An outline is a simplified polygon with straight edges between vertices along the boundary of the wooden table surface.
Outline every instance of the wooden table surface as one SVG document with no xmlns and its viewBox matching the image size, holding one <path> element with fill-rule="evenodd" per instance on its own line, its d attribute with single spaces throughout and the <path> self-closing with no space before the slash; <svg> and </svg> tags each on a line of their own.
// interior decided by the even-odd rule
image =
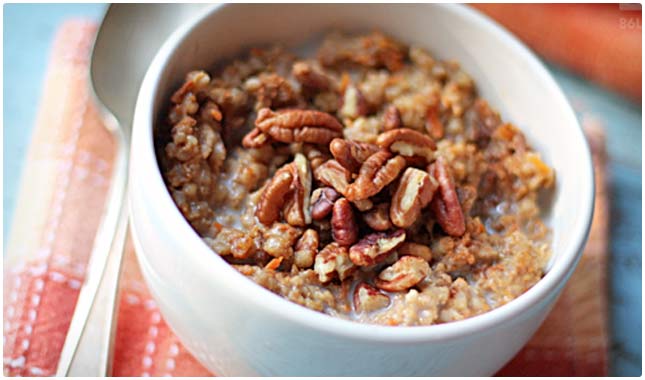
<svg viewBox="0 0 645 380">
<path fill-rule="evenodd" d="M 637 376 L 641 374 L 642 351 L 642 166 L 642 109 L 640 104 L 635 104 L 559 68 L 549 65 L 550 69 L 578 112 L 580 118 L 593 117 L 603 124 L 606 129 L 609 158 L 608 176 L 610 192 L 611 213 L 610 306 L 612 336 L 610 373 L 615 376 Z M 4 8 L 4 60 L 3 169 L 4 177 L 3 208 L 3 234 L 7 237 L 14 209 L 18 181 L 33 125 L 50 47 L 55 32 L 61 21 L 73 17 L 80 17 L 100 20 L 105 4 L 69 4 L 65 5 L 47 4 L 7 4 Z"/>
</svg>

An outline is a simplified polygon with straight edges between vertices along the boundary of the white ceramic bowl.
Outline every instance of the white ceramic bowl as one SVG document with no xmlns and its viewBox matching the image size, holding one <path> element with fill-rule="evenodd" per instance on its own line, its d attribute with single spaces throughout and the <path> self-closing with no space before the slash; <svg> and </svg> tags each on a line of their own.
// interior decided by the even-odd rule
<svg viewBox="0 0 645 380">
<path fill-rule="evenodd" d="M 451 5 L 246 5 L 239 4 L 214 7 L 173 34 L 157 54 L 146 75 L 137 101 L 131 154 L 130 191 L 131 226 L 138 258 L 146 281 L 167 322 L 191 352 L 216 375 L 491 375 L 523 346 L 544 319 L 576 265 L 587 237 L 593 208 L 594 185 L 590 153 L 574 113 L 556 83 L 532 53 L 500 27 L 467 7 Z M 557 185 L 551 210 L 544 215 L 554 232 L 553 259 L 544 278 L 519 298 L 486 314 L 462 321 L 427 327 L 394 327 L 366 325 L 334 318 L 296 305 L 264 289 L 234 270 L 202 242 L 179 212 L 166 189 L 156 161 L 153 143 L 153 127 L 172 92 L 190 69 L 213 67 L 214 63 L 242 52 L 249 47 L 278 42 L 294 47 L 332 27 L 350 31 L 379 29 L 409 44 L 419 44 L 441 58 L 456 59 L 473 76 L 481 93 L 502 115 L 503 119 L 516 123 L 557 174 Z"/>
</svg>

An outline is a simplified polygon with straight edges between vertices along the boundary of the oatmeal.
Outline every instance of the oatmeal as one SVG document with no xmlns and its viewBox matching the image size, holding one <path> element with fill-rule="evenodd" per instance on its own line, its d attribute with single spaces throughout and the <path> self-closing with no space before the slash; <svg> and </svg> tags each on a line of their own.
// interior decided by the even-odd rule
<svg viewBox="0 0 645 380">
<path fill-rule="evenodd" d="M 198 71 L 189 72 L 182 86 L 172 96 L 167 122 L 159 124 L 156 134 L 159 163 L 169 190 L 180 211 L 207 245 L 243 275 L 282 297 L 319 312 L 360 322 L 390 325 L 430 325 L 465 319 L 488 311 L 515 299 L 541 279 L 550 254 L 549 231 L 540 218 L 539 194 L 554 187 L 554 172 L 527 143 L 520 129 L 505 121 L 476 91 L 475 83 L 456 62 L 440 60 L 419 47 L 409 47 L 378 32 L 359 36 L 329 35 L 313 58 L 300 58 L 280 48 L 252 49 L 244 59 L 237 60 L 212 72 Z"/>
</svg>

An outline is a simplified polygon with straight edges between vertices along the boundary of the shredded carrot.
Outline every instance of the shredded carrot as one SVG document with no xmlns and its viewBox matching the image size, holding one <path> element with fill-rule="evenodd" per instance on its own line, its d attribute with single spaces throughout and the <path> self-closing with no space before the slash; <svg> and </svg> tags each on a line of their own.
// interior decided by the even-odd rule
<svg viewBox="0 0 645 380">
<path fill-rule="evenodd" d="M 213 109 L 211 112 L 211 116 L 217 121 L 219 122 L 222 120 L 223 116 L 221 112 L 217 109 Z"/>
<path fill-rule="evenodd" d="M 543 162 L 538 154 L 535 153 L 526 154 L 528 159 L 540 172 L 544 172 L 548 173 L 551 169 Z"/>
<path fill-rule="evenodd" d="M 538 153 L 532 152 L 527 154 L 527 160 L 532 163 L 538 173 L 545 179 L 543 184 L 545 187 L 549 187 L 553 184 L 554 180 L 553 170 L 543 161 Z"/>
<path fill-rule="evenodd" d="M 265 267 L 265 269 L 270 270 L 276 270 L 280 265 L 283 260 L 283 257 L 279 257 L 271 260 Z"/>
<path fill-rule="evenodd" d="M 265 51 L 263 49 L 257 48 L 251 48 L 250 51 L 250 55 L 258 57 L 261 57 L 265 55 Z"/>
<path fill-rule="evenodd" d="M 340 89 L 341 93 L 344 93 L 346 89 L 349 85 L 351 83 L 351 79 L 349 73 L 347 72 L 343 72 L 341 78 Z"/>
<path fill-rule="evenodd" d="M 516 128 L 511 124 L 510 123 L 506 123 L 498 127 L 494 133 L 494 137 L 504 140 L 509 141 L 511 141 L 516 134 L 517 132 Z"/>
</svg>

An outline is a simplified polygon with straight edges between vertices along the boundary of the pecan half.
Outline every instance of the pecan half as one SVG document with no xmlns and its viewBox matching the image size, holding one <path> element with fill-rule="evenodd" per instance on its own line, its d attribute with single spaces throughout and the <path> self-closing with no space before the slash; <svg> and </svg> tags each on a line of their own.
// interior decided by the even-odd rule
<svg viewBox="0 0 645 380">
<path fill-rule="evenodd" d="M 371 210 L 363 214 L 363 219 L 368 226 L 372 229 L 376 231 L 386 231 L 392 228 L 392 223 L 389 216 L 390 208 L 390 203 L 381 203 L 375 207 Z"/>
<path fill-rule="evenodd" d="M 437 186 L 436 181 L 425 171 L 416 168 L 408 167 L 402 176 L 393 198 L 390 210 L 390 218 L 393 224 L 398 227 L 405 228 L 410 227 L 419 217 L 423 208 L 426 207 L 432 198 Z"/>
<path fill-rule="evenodd" d="M 359 211 L 363 212 L 368 211 L 373 208 L 373 202 L 369 199 L 363 199 L 361 200 L 356 200 L 351 202 Z"/>
<path fill-rule="evenodd" d="M 311 223 L 311 211 L 309 206 L 312 183 L 312 177 L 308 162 L 304 155 L 297 153 L 293 162 L 285 165 L 276 171 L 274 176 L 264 189 L 256 208 L 256 215 L 261 223 L 269 225 L 278 220 L 282 210 L 284 219 L 292 226 L 304 226 Z"/>
<path fill-rule="evenodd" d="M 313 191 L 311 199 L 311 215 L 313 220 L 321 220 L 328 216 L 332 211 L 333 206 L 335 201 L 341 196 L 337 191 L 330 187 L 321 187 Z"/>
<path fill-rule="evenodd" d="M 378 136 L 376 143 L 382 148 L 409 158 L 416 157 L 420 157 L 425 159 L 427 163 L 431 162 L 434 158 L 434 150 L 437 148 L 435 142 L 427 135 L 408 128 L 398 128 L 383 133 Z"/>
<path fill-rule="evenodd" d="M 251 149 L 252 148 L 260 148 L 270 143 L 271 141 L 270 137 L 266 134 L 261 131 L 257 128 L 253 128 L 250 132 L 245 135 L 242 141 L 243 147 Z"/>
<path fill-rule="evenodd" d="M 333 208 L 331 222 L 333 239 L 339 244 L 345 246 L 353 245 L 358 239 L 358 226 L 356 222 L 352 206 L 348 200 L 344 198 L 340 198 L 334 203 Z"/>
<path fill-rule="evenodd" d="M 291 187 L 292 193 L 290 198 L 286 201 L 284 211 L 284 217 L 287 222 L 294 226 L 304 226 L 310 224 L 312 220 L 310 206 L 310 200 L 312 184 L 312 176 L 307 159 L 302 154 L 297 153 L 292 164 L 292 170 L 295 168 L 295 174 Z"/>
<path fill-rule="evenodd" d="M 317 168 L 314 173 L 316 180 L 327 186 L 330 186 L 343 195 L 347 190 L 351 177 L 351 173 L 344 167 L 335 160 L 328 160 Z"/>
<path fill-rule="evenodd" d="M 349 85 L 345 90 L 342 100 L 342 104 L 339 112 L 342 117 L 354 119 L 360 116 L 366 116 L 369 112 L 369 106 L 365 98 L 361 92 L 357 87 L 353 85 Z"/>
<path fill-rule="evenodd" d="M 362 266 L 372 265 L 385 259 L 391 252 L 397 248 L 404 242 L 406 235 L 405 231 L 401 229 L 389 233 L 382 232 L 370 234 L 363 238 L 349 249 L 349 256 L 352 262 L 357 265 Z"/>
<path fill-rule="evenodd" d="M 256 127 L 276 141 L 284 143 L 300 142 L 327 145 L 332 140 L 337 137 L 341 137 L 343 126 L 335 117 L 327 113 L 313 110 L 291 109 L 283 110 L 274 112 L 267 108 L 263 108 L 258 111 L 257 118 L 255 122 Z"/>
<path fill-rule="evenodd" d="M 429 135 L 434 139 L 439 139 L 443 138 L 444 134 L 444 127 L 439 117 L 439 113 L 438 106 L 434 106 L 436 107 L 431 107 L 427 109 L 426 115 L 426 119 L 425 128 Z"/>
<path fill-rule="evenodd" d="M 327 151 L 326 147 L 322 150 L 318 150 L 318 146 L 310 144 L 305 144 L 303 147 L 303 152 L 308 160 L 309 160 L 310 164 L 312 170 L 316 170 L 318 167 L 331 158 L 331 155 Z"/>
<path fill-rule="evenodd" d="M 289 169 L 285 166 L 278 170 L 270 181 L 265 187 L 256 208 L 256 216 L 260 222 L 266 225 L 269 225 L 278 220 L 282 209 L 286 200 L 286 196 L 289 192 L 294 178 Z"/>
<path fill-rule="evenodd" d="M 390 302 L 389 296 L 381 292 L 376 288 L 366 283 L 360 283 L 355 288 L 353 296 L 353 303 L 355 311 L 361 313 L 366 313 L 387 307 Z"/>
<path fill-rule="evenodd" d="M 432 260 L 432 250 L 427 245 L 411 242 L 404 242 L 397 250 L 401 256 L 414 256 L 419 257 L 429 262 Z"/>
<path fill-rule="evenodd" d="M 350 276 L 355 272 L 357 268 L 349 258 L 348 251 L 344 250 L 344 254 L 337 256 L 336 263 L 336 271 L 338 274 L 338 278 L 342 281 L 346 279 Z"/>
<path fill-rule="evenodd" d="M 465 232 L 465 220 L 455 187 L 454 180 L 443 157 L 438 157 L 436 161 L 429 166 L 428 172 L 438 180 L 438 196 L 434 196 L 431 204 L 431 208 L 439 224 L 448 235 L 455 236 L 462 236 Z"/>
<path fill-rule="evenodd" d="M 427 261 L 419 257 L 409 256 L 403 256 L 395 263 L 381 272 L 375 281 L 375 285 L 379 288 L 387 291 L 396 292 L 407 290 L 422 281 L 425 277 L 429 275 L 431 271 L 430 267 Z"/>
<path fill-rule="evenodd" d="M 351 172 L 355 173 L 359 171 L 362 165 L 368 158 L 380 149 L 374 144 L 359 142 L 337 138 L 332 140 L 329 146 L 330 151 L 336 160 L 337 161 Z"/>
<path fill-rule="evenodd" d="M 320 282 L 325 283 L 330 281 L 337 276 L 342 281 L 354 272 L 356 268 L 353 263 L 349 260 L 347 247 L 342 246 L 337 243 L 333 242 L 324 247 L 316 256 L 314 266 L 314 270 L 318 275 Z"/>
<path fill-rule="evenodd" d="M 312 266 L 316 255 L 318 251 L 319 239 L 318 233 L 312 229 L 307 229 L 296 243 L 294 255 L 294 264 L 299 268 L 308 268 Z"/>
<path fill-rule="evenodd" d="M 384 131 L 388 131 L 399 128 L 403 126 L 401 118 L 400 113 L 395 105 L 389 105 L 385 110 L 383 116 L 383 125 Z"/>
<path fill-rule="evenodd" d="M 380 192 L 383 188 L 396 179 L 407 163 L 404 158 L 400 156 L 392 157 L 391 153 L 387 151 L 381 150 L 370 156 L 363 164 L 360 169 L 356 181 L 349 186 L 344 194 L 349 200 L 354 201 L 366 199 Z"/>
</svg>

